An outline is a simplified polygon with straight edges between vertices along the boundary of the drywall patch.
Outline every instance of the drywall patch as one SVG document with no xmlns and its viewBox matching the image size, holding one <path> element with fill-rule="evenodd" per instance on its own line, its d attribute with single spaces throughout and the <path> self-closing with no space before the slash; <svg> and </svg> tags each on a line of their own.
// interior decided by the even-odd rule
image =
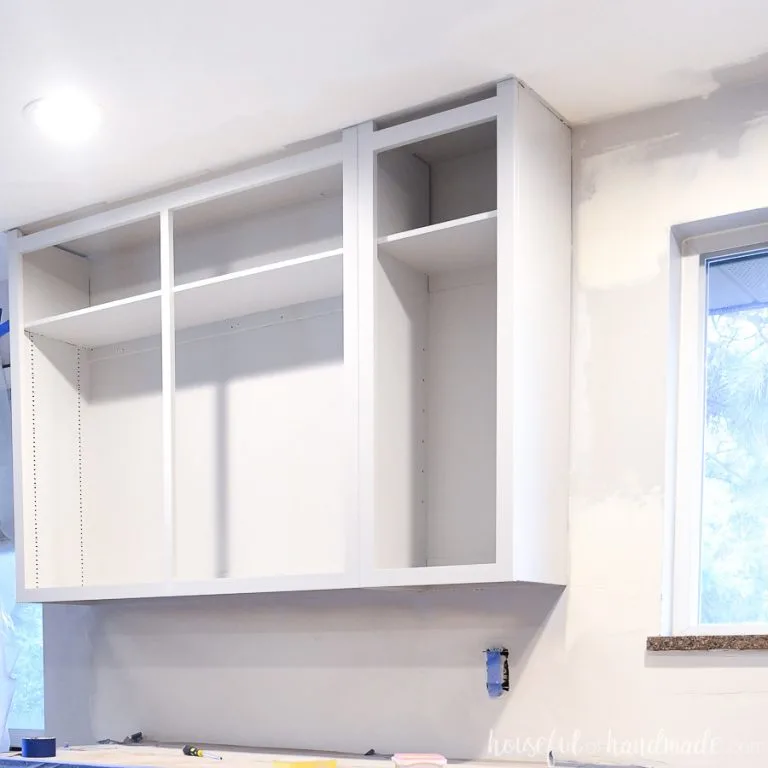
<svg viewBox="0 0 768 768">
<path fill-rule="evenodd" d="M 664 502 L 661 485 L 644 492 L 638 488 L 635 492 L 617 493 L 596 501 L 581 497 L 573 497 L 570 520 L 571 552 L 570 587 L 576 589 L 590 588 L 647 593 L 649 584 L 661 585 L 661 549 L 658 545 L 663 534 Z"/>
<path fill-rule="evenodd" d="M 664 461 L 666 380 L 665 373 L 669 310 L 667 265 L 663 265 L 663 273 L 656 279 L 608 290 L 585 290 L 582 286 L 576 289 L 576 317 L 574 355 L 575 387 L 572 402 L 572 441 L 573 447 L 571 493 L 597 501 L 618 493 L 646 493 L 664 482 Z M 581 339 L 584 327 L 588 327 L 588 339 L 585 345 Z"/>
<path fill-rule="evenodd" d="M 654 215 L 653 201 L 664 196 L 664 170 L 644 163 L 642 147 L 612 152 L 589 160 L 584 165 L 584 174 L 589 179 L 594 192 L 589 199 L 578 204 L 575 223 L 576 237 L 576 274 L 580 286 L 587 288 L 609 288 L 651 280 L 658 274 L 668 241 L 665 231 L 666 218 L 660 211 L 656 216 L 657 226 L 638 228 L 638 218 L 652 219 Z M 588 241 L 589 247 L 581 246 Z"/>
<path fill-rule="evenodd" d="M 695 150 L 672 156 L 656 157 L 657 140 L 650 139 L 635 146 L 612 150 L 585 158 L 580 178 L 584 179 L 584 186 L 593 190 L 591 197 L 578 201 L 575 215 L 576 275 L 581 288 L 608 289 L 651 280 L 659 275 L 668 256 L 669 229 L 672 224 L 765 207 L 768 203 L 768 187 L 754 169 L 768 167 L 768 117 L 752 116 L 746 123 L 738 126 L 732 139 L 738 150 L 722 153 L 722 138 L 708 151 L 700 151 L 700 142 L 694 142 Z"/>
<path fill-rule="evenodd" d="M 740 85 L 751 83 L 765 83 L 768 78 L 768 51 L 730 65 L 713 69 L 711 73 L 711 79 L 720 88 L 725 86 Z"/>
<path fill-rule="evenodd" d="M 705 98 L 699 97 L 633 114 L 624 115 L 577 129 L 578 142 L 574 144 L 580 158 L 584 159 L 614 150 L 645 145 L 647 159 L 660 159 L 713 151 L 725 157 L 732 156 L 745 129 L 756 119 L 768 115 L 768 83 L 764 81 L 735 87 L 723 88 Z"/>
<path fill-rule="evenodd" d="M 588 363 L 591 347 L 591 322 L 586 297 L 583 292 L 576 290 L 573 295 L 572 326 L 571 387 L 571 469 L 573 477 L 587 472 L 594 438 L 592 427 L 592 411 L 588 394 Z"/>
</svg>

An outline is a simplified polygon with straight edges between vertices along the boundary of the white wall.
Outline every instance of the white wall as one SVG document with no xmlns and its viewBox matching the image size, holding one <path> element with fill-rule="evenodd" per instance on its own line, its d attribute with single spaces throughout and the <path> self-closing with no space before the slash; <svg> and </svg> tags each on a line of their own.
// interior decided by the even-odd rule
<svg viewBox="0 0 768 768">
<path fill-rule="evenodd" d="M 558 593 L 550 588 L 517 587 L 484 594 L 470 591 L 429 594 L 414 590 L 196 598 L 98 607 L 93 641 L 95 673 L 92 706 L 95 736 L 119 738 L 140 728 L 154 738 L 342 750 L 362 753 L 373 747 L 379 752 L 440 748 L 455 754 L 479 754 L 485 749 L 489 730 L 506 709 L 504 702 L 490 700 L 485 691 L 483 650 L 490 644 L 509 643 L 519 669 Z M 541 662 L 557 654 L 556 646 L 545 640 L 539 647 L 550 647 Z"/>
<path fill-rule="evenodd" d="M 668 231 L 673 224 L 768 205 L 768 88 L 751 87 L 575 130 L 575 302 L 571 548 L 571 585 L 565 594 L 524 588 L 440 593 L 388 592 L 163 601 L 94 607 L 92 712 L 95 736 L 119 738 L 138 728 L 157 738 L 352 750 L 438 750 L 459 758 L 485 755 L 490 731 L 508 742 L 509 758 L 532 758 L 514 739 L 544 739 L 529 750 L 542 756 L 552 732 L 557 750 L 578 744 L 580 755 L 653 764 L 742 767 L 749 758 L 737 748 L 761 741 L 763 757 L 768 751 L 762 719 L 768 699 L 767 654 L 646 656 L 645 637 L 660 630 L 668 314 Z M 508 643 L 513 655 L 513 689 L 504 700 L 490 701 L 484 691 L 482 650 L 490 642 Z M 697 741 L 705 754 L 638 755 L 640 738 L 664 748 L 663 739 Z M 625 740 L 631 755 L 615 755 Z"/>
<path fill-rule="evenodd" d="M 94 671 L 92 661 L 93 615 L 87 606 L 45 605 L 43 609 L 43 632 L 45 683 L 44 697 L 45 705 L 45 727 L 48 734 L 56 736 L 58 743 L 80 744 L 94 741 L 91 718 L 92 694 Z"/>
</svg>

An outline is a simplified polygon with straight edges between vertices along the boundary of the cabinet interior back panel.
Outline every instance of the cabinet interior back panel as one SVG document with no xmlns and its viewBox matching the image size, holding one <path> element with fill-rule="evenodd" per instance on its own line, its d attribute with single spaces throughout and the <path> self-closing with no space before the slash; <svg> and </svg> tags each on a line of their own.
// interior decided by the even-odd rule
<svg viewBox="0 0 768 768">
<path fill-rule="evenodd" d="M 91 304 L 96 305 L 160 289 L 160 258 L 158 241 L 121 254 L 90 259 L 90 288 Z"/>
<path fill-rule="evenodd" d="M 174 228 L 176 284 L 182 284 L 293 258 L 314 254 L 341 247 L 342 237 L 342 203 L 340 197 L 333 197 L 227 221 L 221 225 L 204 228 L 195 225 L 195 221 L 188 211 L 183 218 L 180 211 Z"/>
<path fill-rule="evenodd" d="M 427 276 L 385 254 L 380 254 L 376 267 L 376 369 L 375 510 L 374 533 L 376 566 L 384 568 L 426 566 L 426 513 L 428 500 L 425 474 L 427 341 L 429 302 Z"/>
<path fill-rule="evenodd" d="M 23 256 L 23 272 L 24 318 L 26 323 L 46 317 L 79 309 L 89 306 L 89 268 L 86 260 L 57 248 L 48 248 L 41 251 L 29 253 Z"/>
<path fill-rule="evenodd" d="M 88 585 L 100 585 L 162 581 L 166 574 L 163 525 L 161 365 L 159 343 L 146 351 L 101 357 L 98 353 L 83 352 L 82 435 L 83 461 L 85 580 Z"/>
<path fill-rule="evenodd" d="M 344 458 L 343 350 L 342 345 L 343 319 L 339 300 L 334 311 L 282 322 L 273 312 L 262 326 L 253 317 L 241 319 L 243 328 L 222 332 L 222 323 L 199 329 L 199 338 L 176 343 L 176 473 L 185 480 L 177 489 L 177 574 L 178 578 L 247 577 L 341 572 L 345 563 Z"/>
<path fill-rule="evenodd" d="M 495 149 L 486 149 L 476 153 L 467 154 L 433 163 L 431 167 L 430 186 L 430 219 L 432 223 L 452 220 L 476 213 L 497 210 L 497 158 Z"/>
<path fill-rule="evenodd" d="M 438 566 L 496 562 L 496 556 L 496 280 L 489 270 L 480 269 L 452 275 L 453 284 L 443 285 L 437 280 L 430 279 L 429 310 L 427 397 L 428 565 Z"/>
<path fill-rule="evenodd" d="M 156 290 L 160 288 L 160 233 L 159 216 L 150 218 L 66 243 L 64 247 L 73 253 L 82 255 L 81 261 L 87 265 L 91 306 Z"/>
</svg>

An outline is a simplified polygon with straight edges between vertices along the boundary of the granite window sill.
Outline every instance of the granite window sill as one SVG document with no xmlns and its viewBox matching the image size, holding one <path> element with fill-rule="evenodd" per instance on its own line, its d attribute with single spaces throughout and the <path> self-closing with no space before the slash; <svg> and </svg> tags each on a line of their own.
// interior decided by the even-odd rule
<svg viewBox="0 0 768 768">
<path fill-rule="evenodd" d="M 768 633 L 758 635 L 697 635 L 675 636 L 652 636 L 647 638 L 646 651 L 651 652 L 691 652 L 714 651 L 768 651 Z"/>
</svg>

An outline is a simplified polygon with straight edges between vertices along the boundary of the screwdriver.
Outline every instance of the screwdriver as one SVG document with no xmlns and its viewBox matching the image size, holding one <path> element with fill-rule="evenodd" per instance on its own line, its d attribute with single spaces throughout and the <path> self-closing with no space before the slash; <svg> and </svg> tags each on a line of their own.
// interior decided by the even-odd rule
<svg viewBox="0 0 768 768">
<path fill-rule="evenodd" d="M 198 747 L 189 744 L 182 747 L 182 753 L 188 756 L 205 757 L 219 760 L 223 760 L 222 756 L 208 752 L 204 752 L 203 750 Z"/>
</svg>

